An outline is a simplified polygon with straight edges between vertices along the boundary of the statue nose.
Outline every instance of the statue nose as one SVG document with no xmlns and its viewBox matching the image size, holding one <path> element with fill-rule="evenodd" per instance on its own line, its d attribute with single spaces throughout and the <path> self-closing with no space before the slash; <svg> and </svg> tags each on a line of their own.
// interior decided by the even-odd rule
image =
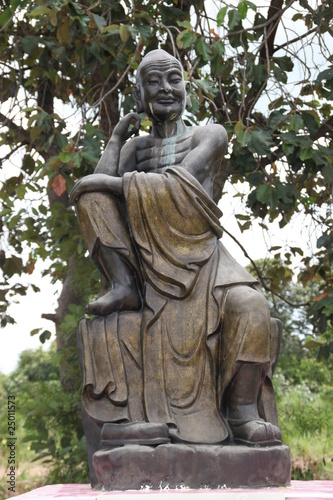
<svg viewBox="0 0 333 500">
<path fill-rule="evenodd" d="M 167 80 L 161 82 L 161 90 L 166 91 L 164 92 L 170 93 L 172 90 L 172 88 Z"/>
</svg>

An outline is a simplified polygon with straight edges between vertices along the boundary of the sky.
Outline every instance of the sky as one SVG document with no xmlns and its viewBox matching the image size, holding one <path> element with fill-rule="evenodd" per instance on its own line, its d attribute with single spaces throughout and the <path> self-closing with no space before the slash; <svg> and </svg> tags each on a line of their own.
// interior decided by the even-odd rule
<svg viewBox="0 0 333 500">
<path fill-rule="evenodd" d="M 33 281 L 41 290 L 41 292 L 35 293 L 30 289 L 27 295 L 20 298 L 19 303 L 11 304 L 8 313 L 16 320 L 16 324 L 12 325 L 7 325 L 2 330 L 0 334 L 0 372 L 7 374 L 11 373 L 16 367 L 21 352 L 27 349 L 38 349 L 41 345 L 38 335 L 30 336 L 31 330 L 38 328 L 47 329 L 53 333 L 51 340 L 55 338 L 54 334 L 55 330 L 53 322 L 47 320 L 41 319 L 41 314 L 46 313 L 53 313 L 57 305 L 58 288 L 50 283 L 48 277 L 41 277 L 41 270 L 42 266 L 37 264 L 36 270 L 33 274 Z M 47 341 L 44 348 L 49 347 L 51 341 Z"/>
</svg>

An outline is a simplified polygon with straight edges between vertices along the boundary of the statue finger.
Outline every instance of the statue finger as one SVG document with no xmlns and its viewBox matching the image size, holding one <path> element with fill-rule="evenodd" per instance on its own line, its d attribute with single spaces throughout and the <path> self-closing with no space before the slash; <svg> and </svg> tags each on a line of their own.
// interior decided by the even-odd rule
<svg viewBox="0 0 333 500">
<path fill-rule="evenodd" d="M 69 202 L 71 205 L 74 204 L 77 199 L 81 193 L 81 191 L 80 187 L 82 187 L 81 185 L 81 181 L 78 181 L 74 186 L 69 196 Z"/>
<path fill-rule="evenodd" d="M 135 135 L 136 137 L 139 133 L 141 122 L 140 116 L 136 113 L 131 113 L 132 116 L 130 121 L 129 126 L 130 127 L 127 131 L 124 136 L 124 141 L 128 139 L 132 136 Z"/>
</svg>

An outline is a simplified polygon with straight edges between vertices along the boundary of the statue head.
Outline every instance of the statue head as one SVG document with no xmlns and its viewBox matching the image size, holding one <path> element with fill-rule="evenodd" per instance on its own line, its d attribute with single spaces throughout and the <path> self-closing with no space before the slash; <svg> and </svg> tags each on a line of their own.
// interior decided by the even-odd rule
<svg viewBox="0 0 333 500">
<path fill-rule="evenodd" d="M 158 49 L 150 52 L 144 57 L 138 68 L 136 79 L 137 83 L 133 90 L 133 94 L 136 104 L 137 112 L 145 112 L 153 121 L 162 122 L 175 121 L 179 119 L 184 111 L 189 93 L 189 83 L 185 83 L 183 75 L 183 70 L 179 61 L 164 50 Z"/>
</svg>

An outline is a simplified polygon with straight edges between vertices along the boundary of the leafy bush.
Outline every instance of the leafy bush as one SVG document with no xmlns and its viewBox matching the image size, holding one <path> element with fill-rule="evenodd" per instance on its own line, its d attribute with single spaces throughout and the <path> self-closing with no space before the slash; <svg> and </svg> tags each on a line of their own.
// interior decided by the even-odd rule
<svg viewBox="0 0 333 500">
<path fill-rule="evenodd" d="M 283 375 L 281 369 L 277 370 L 274 386 L 276 391 L 279 420 L 284 444 L 290 445 L 293 462 L 292 479 L 333 479 L 333 400 L 331 396 L 331 374 L 325 365 L 312 359 L 305 359 L 295 367 L 299 381 L 295 385 Z M 318 377 L 310 377 L 317 372 Z"/>
<path fill-rule="evenodd" d="M 59 362 L 59 357 L 54 345 L 48 352 L 41 349 L 33 351 L 24 351 L 21 356 L 18 367 L 5 381 L 2 397 L 7 399 L 7 394 L 15 394 L 17 405 L 18 418 L 22 424 L 22 442 L 26 443 L 34 453 L 34 460 L 41 460 L 48 465 L 49 474 L 46 479 L 47 483 L 75 482 L 80 483 L 89 481 L 88 477 L 87 458 L 85 440 L 81 423 L 80 400 L 80 388 L 76 387 L 70 392 L 64 390 L 60 382 L 58 366 Z"/>
</svg>

